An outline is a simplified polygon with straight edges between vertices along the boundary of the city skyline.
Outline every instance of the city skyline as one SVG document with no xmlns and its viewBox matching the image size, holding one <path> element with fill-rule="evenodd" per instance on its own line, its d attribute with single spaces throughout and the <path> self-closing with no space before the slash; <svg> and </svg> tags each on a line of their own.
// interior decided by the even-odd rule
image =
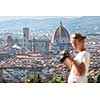
<svg viewBox="0 0 100 100">
<path fill-rule="evenodd" d="M 0 38 L 0 57 L 1 73 L 0 82 L 5 83 L 13 83 L 11 82 L 18 83 L 26 83 L 30 82 L 34 83 L 38 82 L 45 83 L 57 83 L 55 82 L 61 83 L 59 82 L 67 83 L 69 72 L 68 66 L 63 63 L 60 62 L 60 58 L 58 56 L 61 51 L 66 49 L 68 51 L 72 51 L 75 55 L 76 53 L 71 46 L 70 41 L 70 32 L 73 31 L 86 32 L 87 38 L 85 42 L 85 44 L 87 51 L 91 53 L 91 58 L 89 72 L 87 77 L 89 77 L 88 80 L 89 84 L 91 82 L 97 83 L 95 82 L 100 82 L 97 78 L 99 76 L 100 70 L 100 63 L 99 65 L 100 58 L 99 56 L 100 52 L 99 47 L 100 49 L 100 41 L 100 34 L 94 34 L 96 33 L 100 33 L 100 24 L 99 26 L 100 21 L 100 17 L 95 16 L 95 17 L 88 16 L 86 17 L 76 18 L 74 21 L 73 18 L 67 21 L 67 17 L 61 20 L 60 17 L 53 16 L 52 19 L 44 19 L 40 20 L 32 19 L 23 19 L 27 17 L 23 16 L 25 17 L 19 17 L 15 16 L 17 17 L 2 17 L 2 19 L 8 18 L 6 20 L 12 19 L 23 18 L 20 20 L 15 20 L 4 22 L 0 22 L 0 29 L 1 33 Z M 39 18 L 52 18 L 49 16 L 44 16 L 39 17 L 39 16 L 35 18 L 41 19 Z M 58 81 L 54 81 L 54 79 L 59 79 L 59 75 L 60 76 L 60 80 Z M 34 31 L 32 33 L 31 29 L 32 30 Z M 3 31 L 5 32 L 3 34 L 2 30 Z M 37 78 L 37 80 L 34 79 Z M 92 78 L 92 80 L 89 79 Z M 32 79 L 33 81 L 30 80 Z"/>
</svg>

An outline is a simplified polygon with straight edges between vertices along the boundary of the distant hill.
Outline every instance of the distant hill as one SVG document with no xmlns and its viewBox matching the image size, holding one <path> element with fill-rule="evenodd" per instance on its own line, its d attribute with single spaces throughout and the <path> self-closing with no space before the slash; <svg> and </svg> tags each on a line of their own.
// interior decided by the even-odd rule
<svg viewBox="0 0 100 100">
<path fill-rule="evenodd" d="M 0 22 L 0 32 L 4 32 L 7 31 L 11 33 L 12 32 L 22 32 L 22 28 L 25 26 L 29 27 L 31 32 L 42 32 L 47 33 L 48 32 L 52 32 L 54 28 L 55 29 L 59 24 L 59 19 L 41 19 L 43 20 L 35 19 L 21 19 L 17 20 L 13 20 Z"/>
<path fill-rule="evenodd" d="M 83 17 L 82 17 L 72 20 L 68 23 L 69 27 L 69 29 L 71 32 L 76 31 L 80 31 L 84 33 L 93 33 L 100 32 L 100 16 L 85 16 Z"/>
<path fill-rule="evenodd" d="M 63 25 L 67 28 L 70 33 L 77 31 L 80 31 L 84 33 L 84 32 L 87 33 L 91 33 L 100 32 L 100 16 L 82 16 L 84 17 L 74 18 L 63 18 L 65 17 L 59 18 L 60 17 L 56 18 L 57 17 L 52 18 L 38 19 L 32 19 L 34 18 L 26 19 L 20 19 L 16 20 L 4 21 L 0 22 L 0 33 L 4 32 L 8 32 L 12 33 L 17 32 L 15 33 L 20 32 L 22 32 L 22 28 L 25 26 L 29 27 L 30 28 L 30 32 L 35 33 L 35 32 L 40 33 L 38 32 L 45 33 L 50 33 L 54 32 L 58 25 L 59 25 L 60 21 L 61 18 L 63 22 Z"/>
</svg>

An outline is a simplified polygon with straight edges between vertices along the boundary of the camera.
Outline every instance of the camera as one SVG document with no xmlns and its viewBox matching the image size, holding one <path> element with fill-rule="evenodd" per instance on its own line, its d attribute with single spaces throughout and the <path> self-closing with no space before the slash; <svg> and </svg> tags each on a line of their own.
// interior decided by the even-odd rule
<svg viewBox="0 0 100 100">
<path fill-rule="evenodd" d="M 64 50 L 60 52 L 60 61 L 62 64 L 65 60 L 65 59 L 69 57 L 70 53 L 68 51 Z"/>
</svg>

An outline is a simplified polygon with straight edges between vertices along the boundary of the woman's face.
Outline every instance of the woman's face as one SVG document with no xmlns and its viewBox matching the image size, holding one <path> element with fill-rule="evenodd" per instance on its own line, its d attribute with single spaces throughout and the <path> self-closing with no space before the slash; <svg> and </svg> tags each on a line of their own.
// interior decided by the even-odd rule
<svg viewBox="0 0 100 100">
<path fill-rule="evenodd" d="M 70 42 L 71 42 L 73 48 L 76 49 L 77 49 L 79 45 L 79 41 L 77 39 L 71 38 Z"/>
</svg>

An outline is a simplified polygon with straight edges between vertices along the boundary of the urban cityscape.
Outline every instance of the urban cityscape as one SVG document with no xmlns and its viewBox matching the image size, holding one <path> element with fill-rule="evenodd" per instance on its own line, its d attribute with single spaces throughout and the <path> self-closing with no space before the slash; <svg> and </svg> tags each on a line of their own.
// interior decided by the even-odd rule
<svg viewBox="0 0 100 100">
<path fill-rule="evenodd" d="M 60 61 L 59 54 L 62 50 L 66 49 L 68 52 L 72 51 L 75 55 L 75 52 L 71 45 L 70 40 L 71 31 L 72 32 L 79 32 L 85 34 L 87 38 L 86 37 L 85 45 L 87 50 L 90 54 L 91 55 L 90 64 L 88 75 L 89 83 L 93 83 L 100 82 L 100 30 L 100 24 L 95 24 L 93 32 L 89 31 L 88 33 L 86 26 L 86 30 L 82 26 L 82 30 L 80 30 L 81 28 L 81 26 L 77 26 L 75 31 L 74 29 L 69 31 L 70 27 L 69 29 L 70 24 L 69 23 L 68 27 L 64 24 L 65 22 L 65 18 L 59 18 L 58 22 L 59 22 L 56 27 L 57 28 L 53 27 L 54 30 L 50 29 L 47 33 L 43 33 L 39 30 L 38 34 L 37 32 L 32 32 L 31 29 L 32 27 L 27 26 L 29 25 L 25 25 L 19 28 L 20 31 L 21 29 L 21 35 L 19 31 L 16 35 L 10 31 L 5 30 L 7 31 L 2 30 L 0 33 L 0 82 L 3 83 L 67 83 L 68 75 L 69 75 L 69 71 L 68 67 L 65 63 L 61 63 Z M 66 21 L 66 25 L 68 23 L 70 22 Z M 41 28 L 42 26 L 39 28 L 41 29 L 44 30 Z M 100 17 L 98 18 L 99 20 L 100 18 Z M 90 24 L 89 24 L 90 26 L 92 25 Z M 1 26 L 0 29 L 2 28 Z"/>
</svg>

